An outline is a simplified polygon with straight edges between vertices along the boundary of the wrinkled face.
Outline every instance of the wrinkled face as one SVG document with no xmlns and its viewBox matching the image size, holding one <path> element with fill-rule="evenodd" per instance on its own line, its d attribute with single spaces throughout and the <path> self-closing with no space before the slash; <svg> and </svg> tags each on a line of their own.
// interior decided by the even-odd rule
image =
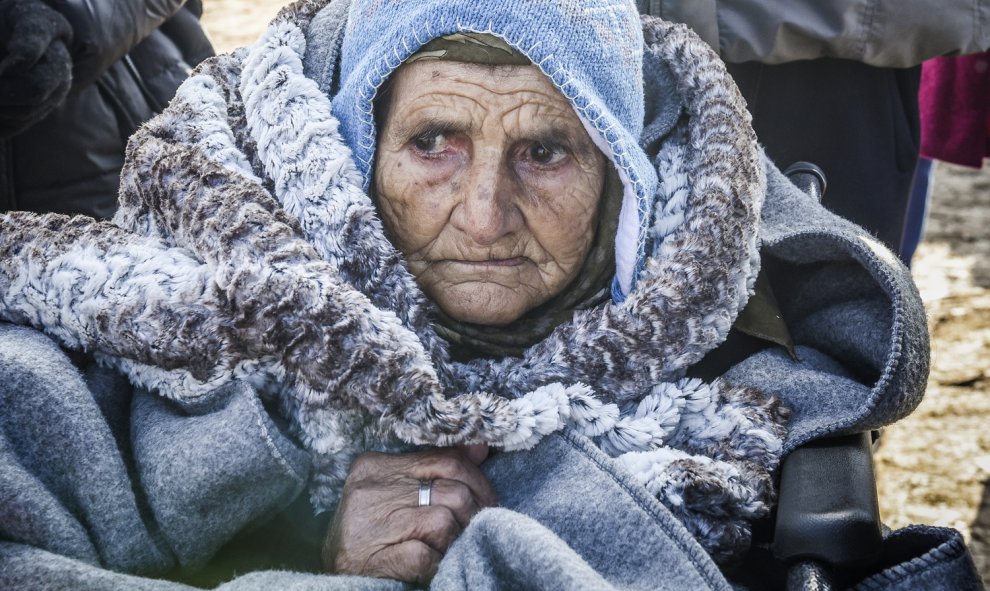
<svg viewBox="0 0 990 591">
<path fill-rule="evenodd" d="M 379 131 L 374 182 L 380 214 L 395 245 L 406 255 L 410 269 L 427 295 L 455 320 L 486 325 L 505 325 L 561 292 L 577 275 L 593 241 L 607 160 L 594 144 L 566 99 L 535 66 L 490 66 L 431 60 L 406 64 L 393 74 L 391 101 Z"/>
</svg>

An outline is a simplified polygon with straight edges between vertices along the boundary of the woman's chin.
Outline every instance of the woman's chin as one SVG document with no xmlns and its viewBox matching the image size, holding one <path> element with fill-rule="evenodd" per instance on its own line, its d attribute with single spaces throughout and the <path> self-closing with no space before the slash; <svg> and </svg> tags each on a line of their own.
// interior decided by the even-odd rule
<svg viewBox="0 0 990 591">
<path fill-rule="evenodd" d="M 499 327 L 508 325 L 522 316 L 525 311 L 483 309 L 461 306 L 446 307 L 440 306 L 448 316 L 459 322 L 488 326 Z"/>
<path fill-rule="evenodd" d="M 454 320 L 466 323 L 490 326 L 505 326 L 520 318 L 529 310 L 537 306 L 543 300 L 535 300 L 527 295 L 523 290 L 485 284 L 479 289 L 465 289 L 466 285 L 450 288 L 439 294 L 429 294 L 445 313 Z"/>
</svg>

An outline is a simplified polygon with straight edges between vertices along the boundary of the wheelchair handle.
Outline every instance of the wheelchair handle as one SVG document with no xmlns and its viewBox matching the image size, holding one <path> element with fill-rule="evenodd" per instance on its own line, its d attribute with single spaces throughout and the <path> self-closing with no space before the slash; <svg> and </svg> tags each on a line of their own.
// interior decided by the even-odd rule
<svg viewBox="0 0 990 591">
<path fill-rule="evenodd" d="M 804 192 L 818 201 L 821 202 L 827 188 L 827 180 L 824 171 L 818 166 L 812 163 L 803 161 L 792 163 L 784 172 L 785 176 L 795 185 Z"/>
</svg>

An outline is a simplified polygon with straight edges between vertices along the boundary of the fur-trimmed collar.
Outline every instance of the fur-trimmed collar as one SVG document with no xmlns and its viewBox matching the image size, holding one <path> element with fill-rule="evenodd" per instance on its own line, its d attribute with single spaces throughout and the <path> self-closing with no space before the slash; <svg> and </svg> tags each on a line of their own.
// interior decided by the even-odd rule
<svg viewBox="0 0 990 591">
<path fill-rule="evenodd" d="M 131 141 L 123 174 L 120 209 L 112 224 L 81 218 L 14 213 L 0 217 L 0 318 L 40 328 L 67 346 L 92 351 L 140 384 L 182 404 L 194 403 L 230 380 L 245 380 L 276 401 L 314 460 L 313 504 L 319 511 L 333 508 L 352 459 L 363 450 L 483 442 L 509 450 L 533 447 L 543 436 L 566 427 L 591 437 L 678 515 L 716 559 L 727 559 L 747 546 L 750 520 L 766 514 L 773 497 L 770 474 L 779 461 L 784 422 L 778 405 L 756 391 L 684 379 L 685 370 L 722 342 L 749 295 L 758 269 L 757 230 L 764 183 L 761 157 L 740 94 L 711 50 L 684 27 L 646 19 L 646 56 L 673 74 L 684 113 L 652 154 L 661 185 L 642 220 L 647 241 L 638 281 L 624 301 L 581 312 L 519 358 L 454 364 L 430 325 L 431 308 L 385 235 L 324 92 L 304 71 L 307 48 L 307 23 L 341 2 L 308 0 L 286 8 L 253 47 L 208 61 L 183 85 L 167 111 L 146 125 Z"/>
</svg>

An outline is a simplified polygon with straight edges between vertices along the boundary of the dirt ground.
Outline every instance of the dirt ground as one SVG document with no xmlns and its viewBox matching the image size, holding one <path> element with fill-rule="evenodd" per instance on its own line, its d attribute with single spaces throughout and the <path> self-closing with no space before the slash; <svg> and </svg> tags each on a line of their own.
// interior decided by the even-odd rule
<svg viewBox="0 0 990 591">
<path fill-rule="evenodd" d="M 990 384 L 990 167 L 981 172 L 941 164 L 936 170 L 931 211 L 925 240 L 915 258 L 914 273 L 927 307 L 932 341 L 933 367 L 926 398 L 913 415 L 887 430 L 877 460 L 881 511 L 884 521 L 895 528 L 912 523 L 933 524 L 958 528 L 966 535 L 985 580 L 990 584 L 990 429 Z M 252 42 L 284 2 L 280 0 L 208 0 L 203 21 L 221 52 Z"/>
<path fill-rule="evenodd" d="M 204 5 L 205 12 L 202 20 L 217 50 L 222 52 L 253 43 L 281 7 L 288 3 L 288 0 L 205 0 Z"/>
<path fill-rule="evenodd" d="M 924 241 L 913 263 L 914 275 L 927 306 L 932 345 L 932 371 L 924 401 L 912 415 L 887 430 L 877 460 L 882 516 L 893 528 L 918 522 L 954 527 L 964 531 L 986 582 L 990 583 L 990 430 L 990 334 L 990 167 L 978 171 L 941 164 L 936 170 L 930 217 Z"/>
</svg>

